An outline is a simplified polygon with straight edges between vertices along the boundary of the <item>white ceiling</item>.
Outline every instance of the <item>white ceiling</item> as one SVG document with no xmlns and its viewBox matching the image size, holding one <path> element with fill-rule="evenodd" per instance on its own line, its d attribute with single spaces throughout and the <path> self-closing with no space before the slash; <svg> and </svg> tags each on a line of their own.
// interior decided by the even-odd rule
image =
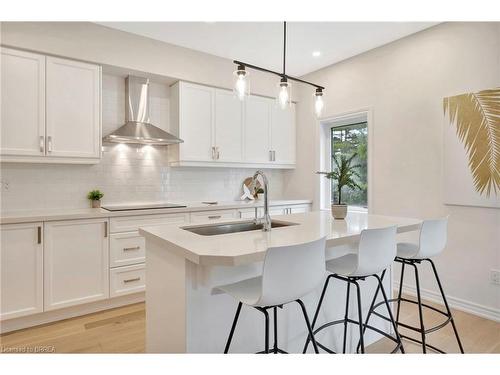
<svg viewBox="0 0 500 375">
<path fill-rule="evenodd" d="M 169 43 L 201 51 L 226 58 L 238 60 L 278 71 L 282 71 L 283 37 L 283 24 L 279 22 L 111 22 L 101 22 L 102 25 Z M 409 35 L 437 24 L 436 22 L 291 22 L 287 24 L 287 74 L 300 76 Z M 317 57 L 312 56 L 313 51 L 320 51 L 321 55 Z"/>
</svg>

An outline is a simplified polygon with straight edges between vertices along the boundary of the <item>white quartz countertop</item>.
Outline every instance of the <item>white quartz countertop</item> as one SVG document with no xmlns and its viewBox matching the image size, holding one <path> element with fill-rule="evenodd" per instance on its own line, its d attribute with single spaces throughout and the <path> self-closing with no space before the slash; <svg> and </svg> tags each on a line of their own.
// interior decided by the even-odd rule
<svg viewBox="0 0 500 375">
<path fill-rule="evenodd" d="M 197 264 L 206 265 L 225 265 L 232 266 L 260 261 L 264 259 L 268 247 L 292 245 L 308 242 L 326 236 L 328 247 L 356 242 L 362 230 L 396 225 L 399 233 L 417 230 L 421 223 L 420 219 L 372 215 L 365 213 L 350 212 L 345 220 L 335 220 L 328 211 L 313 212 L 279 216 L 273 217 L 273 221 L 291 222 L 298 225 L 277 228 L 273 228 L 270 232 L 254 231 L 208 236 L 198 235 L 181 228 L 200 225 L 185 225 L 179 226 L 165 225 L 151 226 L 139 229 L 140 234 L 144 236 L 146 240 L 165 247 L 165 251 L 171 251 Z M 243 219 L 231 221 L 247 221 Z"/>
<path fill-rule="evenodd" d="M 185 202 L 173 201 L 167 203 L 174 203 L 184 205 L 187 207 L 179 208 L 151 209 L 124 211 L 110 211 L 100 208 L 66 209 L 67 208 L 55 209 L 25 210 L 9 211 L 1 211 L 0 224 L 25 223 L 30 222 L 51 221 L 81 219 L 100 218 L 157 214 L 207 211 L 231 209 L 239 209 L 254 208 L 263 206 L 263 199 L 252 201 L 221 201 L 214 205 L 210 205 L 200 202 Z M 280 206 L 302 204 L 311 204 L 312 200 L 270 200 L 270 206 Z M 144 203 L 163 203 L 161 202 L 141 202 Z M 133 202 L 134 205 L 139 202 Z"/>
</svg>

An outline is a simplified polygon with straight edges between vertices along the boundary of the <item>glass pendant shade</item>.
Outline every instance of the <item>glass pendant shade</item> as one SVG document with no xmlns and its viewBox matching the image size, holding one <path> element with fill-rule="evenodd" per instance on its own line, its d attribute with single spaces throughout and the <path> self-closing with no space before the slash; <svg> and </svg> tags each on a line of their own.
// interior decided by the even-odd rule
<svg viewBox="0 0 500 375">
<path fill-rule="evenodd" d="M 285 109 L 291 105 L 291 84 L 285 79 L 281 79 L 281 80 L 278 85 L 277 94 L 276 98 L 277 104 L 281 109 Z"/>
<path fill-rule="evenodd" d="M 321 117 L 323 113 L 324 109 L 324 103 L 323 94 L 322 90 L 318 89 L 317 89 L 313 97 L 314 97 L 314 109 L 316 117 Z"/>
<path fill-rule="evenodd" d="M 237 70 L 233 74 L 233 90 L 235 94 L 238 99 L 244 101 L 245 97 L 249 95 L 250 90 L 249 73 L 246 71 L 244 66 L 238 66 Z"/>
</svg>

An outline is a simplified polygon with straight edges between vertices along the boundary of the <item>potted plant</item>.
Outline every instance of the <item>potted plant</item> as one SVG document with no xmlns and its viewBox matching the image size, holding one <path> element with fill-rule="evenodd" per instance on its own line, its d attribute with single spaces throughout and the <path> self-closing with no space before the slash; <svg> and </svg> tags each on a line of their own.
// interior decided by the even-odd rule
<svg viewBox="0 0 500 375">
<path fill-rule="evenodd" d="M 260 187 L 256 187 L 254 191 L 254 198 L 259 199 L 260 199 L 261 196 L 264 192 L 263 188 L 259 186 Z"/>
<path fill-rule="evenodd" d="M 91 202 L 91 207 L 94 208 L 99 208 L 101 203 L 100 201 L 104 194 L 98 190 L 93 190 L 88 193 L 87 197 Z"/>
<path fill-rule="evenodd" d="M 317 172 L 318 174 L 322 174 L 329 180 L 334 180 L 337 184 L 336 189 L 337 187 L 338 198 L 337 203 L 332 203 L 331 208 L 332 214 L 335 219 L 345 219 L 347 212 L 347 205 L 342 203 L 342 188 L 346 186 L 352 189 L 361 189 L 361 188 L 354 178 L 359 178 L 359 174 L 357 170 L 362 166 L 358 164 L 352 164 L 357 155 L 355 152 L 350 157 L 342 154 L 337 154 L 332 157 L 335 167 L 334 171 L 328 172 Z"/>
</svg>

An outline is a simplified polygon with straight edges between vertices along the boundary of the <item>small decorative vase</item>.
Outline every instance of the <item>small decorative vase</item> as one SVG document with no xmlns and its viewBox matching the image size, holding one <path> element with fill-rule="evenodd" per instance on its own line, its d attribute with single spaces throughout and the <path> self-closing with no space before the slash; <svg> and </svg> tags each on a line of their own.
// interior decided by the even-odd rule
<svg viewBox="0 0 500 375">
<path fill-rule="evenodd" d="M 99 200 L 92 200 L 91 203 L 91 207 L 94 208 L 100 208 L 101 206 L 101 201 Z"/>
<path fill-rule="evenodd" d="M 263 194 L 262 193 L 258 193 L 260 194 L 256 194 L 255 197 L 254 195 L 255 199 L 260 200 L 262 198 Z"/>
<path fill-rule="evenodd" d="M 336 219 L 340 219 L 338 220 L 344 219 L 347 215 L 347 205 L 343 204 L 332 204 L 331 207 L 332 216 Z"/>
</svg>

